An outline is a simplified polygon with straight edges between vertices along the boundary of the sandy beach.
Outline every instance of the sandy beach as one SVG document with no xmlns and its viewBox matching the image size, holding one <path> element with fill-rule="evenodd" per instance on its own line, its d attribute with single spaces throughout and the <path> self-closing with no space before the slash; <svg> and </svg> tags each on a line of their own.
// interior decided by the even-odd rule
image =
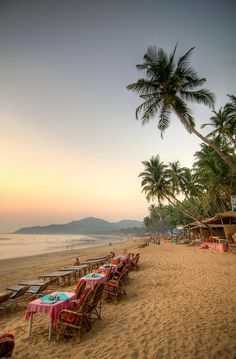
<svg viewBox="0 0 236 359">
<path fill-rule="evenodd" d="M 127 296 L 122 297 L 120 302 L 116 305 L 108 301 L 103 302 L 102 321 L 96 321 L 91 331 L 83 334 L 80 345 L 73 338 L 56 341 L 54 331 L 52 341 L 48 342 L 48 317 L 44 315 L 35 315 L 32 338 L 27 338 L 28 322 L 24 319 L 25 307 L 13 313 L 0 314 L 1 332 L 9 331 L 15 334 L 16 342 L 13 358 L 60 358 L 133 359 L 192 358 L 232 359 L 236 357 L 236 255 L 223 254 L 186 246 L 164 243 L 159 246 L 151 243 L 148 247 L 137 249 L 137 242 L 130 241 L 123 243 L 101 247 L 84 249 L 77 251 L 55 253 L 30 257 L 4 260 L 0 261 L 0 269 L 1 277 L 0 290 L 4 290 L 7 285 L 16 284 L 23 279 L 36 279 L 38 275 L 52 271 L 72 262 L 73 258 L 78 254 L 82 260 L 95 255 L 103 255 L 113 249 L 117 253 L 122 253 L 125 248 L 130 249 L 141 254 L 139 271 L 130 272 L 130 282 L 127 288 Z M 73 291 L 74 284 L 70 288 L 64 287 Z"/>
</svg>

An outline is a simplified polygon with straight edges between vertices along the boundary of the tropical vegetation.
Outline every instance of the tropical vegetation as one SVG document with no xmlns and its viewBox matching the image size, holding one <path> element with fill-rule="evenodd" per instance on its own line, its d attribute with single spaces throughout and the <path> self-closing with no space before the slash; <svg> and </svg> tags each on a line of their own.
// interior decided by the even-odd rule
<svg viewBox="0 0 236 359">
<path fill-rule="evenodd" d="M 198 76 L 189 63 L 189 59 L 194 47 L 189 50 L 175 63 L 176 45 L 172 53 L 168 56 L 166 52 L 161 48 L 158 50 L 154 47 L 149 47 L 143 58 L 143 63 L 136 65 L 137 69 L 146 71 L 146 78 L 140 78 L 135 82 L 128 85 L 127 89 L 137 93 L 143 102 L 136 108 L 136 118 L 141 120 L 143 125 L 158 116 L 158 128 L 161 132 L 161 137 L 171 122 L 171 113 L 176 115 L 189 133 L 193 133 L 214 150 L 223 160 L 228 165 L 232 172 L 236 174 L 236 162 L 213 141 L 208 137 L 204 137 L 200 132 L 196 130 L 195 123 L 192 113 L 187 104 L 188 101 L 206 105 L 213 109 L 215 99 L 214 94 L 202 87 L 206 79 Z M 231 103 L 225 107 L 228 114 L 228 118 L 234 119 L 233 126 L 235 130 L 235 96 L 230 96 Z M 233 131 L 231 124 L 227 123 L 227 131 Z"/>
<path fill-rule="evenodd" d="M 236 96 L 228 94 L 228 102 L 217 111 L 214 107 L 215 99 L 214 94 L 202 87 L 206 79 L 198 76 L 189 63 L 189 58 L 194 48 L 192 48 L 176 61 L 175 57 L 177 45 L 169 57 L 163 49 L 158 50 L 154 47 L 149 47 L 143 58 L 143 63 L 136 66 L 138 70 L 145 71 L 146 77 L 128 85 L 128 89 L 138 94 L 142 101 L 136 110 L 136 119 L 141 121 L 144 126 L 152 119 L 158 118 L 158 128 L 161 132 L 161 137 L 170 124 L 173 114 L 180 120 L 189 134 L 193 133 L 201 139 L 200 150 L 194 154 L 194 162 L 192 168 L 181 167 L 179 160 L 167 164 L 161 161 L 159 155 L 153 156 L 147 161 L 143 161 L 144 170 L 140 173 L 142 190 L 148 201 L 155 203 L 148 207 L 148 216 L 144 218 L 144 223 L 147 229 L 155 232 L 162 231 L 169 227 L 195 220 L 201 221 L 205 218 L 212 216 L 216 213 L 231 210 L 231 196 L 236 194 Z M 202 128 L 210 128 L 210 132 L 205 136 L 196 130 L 195 121 L 187 102 L 191 101 L 209 106 L 213 111 L 208 123 L 202 124 Z"/>
</svg>

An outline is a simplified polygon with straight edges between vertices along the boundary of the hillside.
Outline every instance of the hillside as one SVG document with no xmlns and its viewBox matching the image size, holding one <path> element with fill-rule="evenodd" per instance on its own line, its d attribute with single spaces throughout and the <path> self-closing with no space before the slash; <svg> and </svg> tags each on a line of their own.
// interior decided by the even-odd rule
<svg viewBox="0 0 236 359">
<path fill-rule="evenodd" d="M 13 233 L 20 234 L 107 234 L 116 233 L 123 230 L 131 229 L 135 227 L 141 228 L 143 224 L 141 221 L 129 220 L 125 219 L 118 222 L 109 222 L 105 220 L 97 218 L 92 217 L 88 217 L 80 220 L 70 222 L 66 224 L 53 224 L 45 226 L 41 226 L 25 227 L 18 230 Z"/>
</svg>

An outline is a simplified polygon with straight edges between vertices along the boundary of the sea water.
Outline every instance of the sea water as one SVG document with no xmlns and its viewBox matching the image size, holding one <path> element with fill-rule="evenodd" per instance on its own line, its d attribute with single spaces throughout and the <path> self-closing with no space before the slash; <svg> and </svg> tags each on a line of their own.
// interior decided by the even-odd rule
<svg viewBox="0 0 236 359">
<path fill-rule="evenodd" d="M 80 248 L 83 248 L 93 246 L 105 245 L 105 244 L 118 242 L 123 240 L 123 236 L 113 235 L 95 235 L 91 236 L 85 235 L 62 235 L 28 234 L 0 234 L 0 260 L 4 259 L 28 256 L 55 252 L 67 250 L 68 251 Z"/>
</svg>

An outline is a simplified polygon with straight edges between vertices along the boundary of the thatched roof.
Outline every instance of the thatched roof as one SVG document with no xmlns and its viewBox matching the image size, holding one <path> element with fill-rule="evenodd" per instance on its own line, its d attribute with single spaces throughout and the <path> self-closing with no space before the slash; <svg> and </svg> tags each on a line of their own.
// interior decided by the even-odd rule
<svg viewBox="0 0 236 359">
<path fill-rule="evenodd" d="M 202 223 L 198 221 L 192 222 L 188 224 L 185 225 L 184 228 L 189 227 L 192 229 L 198 228 L 200 227 L 204 228 L 205 227 L 203 223 L 207 224 L 205 225 L 211 224 L 215 222 L 219 222 L 222 219 L 231 219 L 236 220 L 236 212 L 232 211 L 228 211 L 230 212 L 219 213 L 217 214 L 213 217 L 206 219 L 202 220 Z"/>
</svg>

